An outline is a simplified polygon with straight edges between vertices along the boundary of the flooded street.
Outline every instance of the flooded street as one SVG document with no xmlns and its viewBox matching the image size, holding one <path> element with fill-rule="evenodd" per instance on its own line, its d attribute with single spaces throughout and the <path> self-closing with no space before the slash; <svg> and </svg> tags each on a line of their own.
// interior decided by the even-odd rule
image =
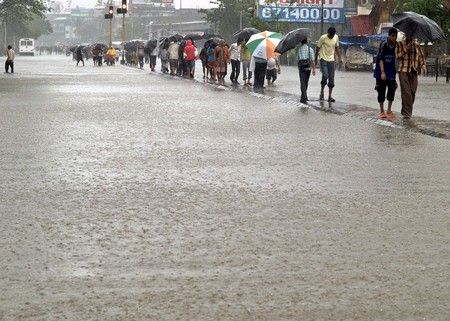
<svg viewBox="0 0 450 321">
<path fill-rule="evenodd" d="M 14 76 L 0 73 L 0 320 L 237 320 L 448 320 L 450 301 L 450 145 L 449 140 L 345 116 L 221 88 L 125 67 L 92 67 L 92 60 L 77 68 L 69 56 L 17 57 Z"/>
</svg>

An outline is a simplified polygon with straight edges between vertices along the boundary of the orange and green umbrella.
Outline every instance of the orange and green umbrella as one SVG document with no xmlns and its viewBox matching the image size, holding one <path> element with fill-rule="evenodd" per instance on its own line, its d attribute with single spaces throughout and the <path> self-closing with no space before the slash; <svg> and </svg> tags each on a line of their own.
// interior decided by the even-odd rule
<svg viewBox="0 0 450 321">
<path fill-rule="evenodd" d="M 259 33 L 252 35 L 248 41 L 247 40 L 246 46 L 255 58 L 256 57 L 265 59 L 269 59 L 275 55 L 275 49 L 282 38 L 282 34 L 280 33 L 268 31 L 264 31 Z"/>
</svg>

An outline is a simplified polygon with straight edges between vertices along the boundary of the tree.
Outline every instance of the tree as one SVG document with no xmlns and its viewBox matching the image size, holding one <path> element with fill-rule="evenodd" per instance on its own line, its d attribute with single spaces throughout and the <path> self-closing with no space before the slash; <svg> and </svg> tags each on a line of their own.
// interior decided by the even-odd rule
<svg viewBox="0 0 450 321">
<path fill-rule="evenodd" d="M 205 14 L 205 18 L 213 27 L 213 32 L 219 34 L 226 39 L 230 40 L 232 38 L 232 34 L 240 29 L 242 23 L 243 28 L 251 26 L 261 30 L 268 30 L 278 32 L 284 32 L 289 31 L 292 26 L 290 23 L 278 21 L 275 16 L 273 21 L 265 21 L 256 16 L 255 0 L 215 0 L 210 2 L 218 7 L 207 10 L 201 10 L 199 11 Z M 266 2 L 276 2 L 276 0 L 269 0 Z M 295 2 L 295 0 L 290 1 Z"/>
<path fill-rule="evenodd" d="M 45 13 L 50 11 L 50 1 L 46 0 L 3 0 L 0 4 L 0 18 L 2 26 L 1 30 L 3 32 L 1 40 L 6 40 L 8 43 L 15 39 L 25 35 L 23 33 L 29 32 L 29 37 L 31 34 L 36 37 L 40 36 L 41 34 L 34 32 L 37 30 L 32 30 L 32 25 L 29 24 L 35 21 L 41 26 L 43 25 L 39 22 L 45 21 Z M 51 31 L 51 28 L 45 27 L 45 22 L 41 30 L 43 33 Z M 5 43 L 2 47 L 5 47 Z"/>
<path fill-rule="evenodd" d="M 28 21 L 33 19 L 33 15 L 36 15 L 42 17 L 44 16 L 46 12 L 50 11 L 50 2 L 46 0 L 23 0 L 19 1 L 15 0 L 4 0 L 0 4 L 0 18 L 5 19 L 13 19 L 16 21 Z"/>
<path fill-rule="evenodd" d="M 210 2 L 218 7 L 207 10 L 200 10 L 201 13 L 205 14 L 205 18 L 213 27 L 213 32 L 219 34 L 226 39 L 231 39 L 233 33 L 239 30 L 242 20 L 242 27 L 250 26 L 249 22 L 251 14 L 248 10 L 249 8 L 253 8 L 255 3 L 254 0 L 215 0 Z"/>
</svg>

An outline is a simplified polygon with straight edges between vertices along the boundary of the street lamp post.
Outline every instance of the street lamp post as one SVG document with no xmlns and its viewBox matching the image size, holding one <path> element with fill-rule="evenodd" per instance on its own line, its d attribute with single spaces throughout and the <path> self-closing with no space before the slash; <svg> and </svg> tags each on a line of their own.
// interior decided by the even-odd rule
<svg viewBox="0 0 450 321">
<path fill-rule="evenodd" d="M 121 8 L 118 8 L 117 11 L 118 14 L 122 14 L 122 31 L 121 35 L 122 47 L 122 55 L 121 64 L 125 64 L 125 50 L 124 46 L 125 42 L 125 15 L 127 12 L 127 0 L 122 0 L 122 3 Z"/>
<path fill-rule="evenodd" d="M 109 6 L 109 9 L 108 14 L 105 14 L 105 19 L 109 19 L 109 47 L 113 46 L 112 45 L 112 28 L 113 10 L 113 6 Z"/>
<path fill-rule="evenodd" d="M 321 0 L 321 35 L 323 34 L 324 30 L 324 0 Z"/>
</svg>

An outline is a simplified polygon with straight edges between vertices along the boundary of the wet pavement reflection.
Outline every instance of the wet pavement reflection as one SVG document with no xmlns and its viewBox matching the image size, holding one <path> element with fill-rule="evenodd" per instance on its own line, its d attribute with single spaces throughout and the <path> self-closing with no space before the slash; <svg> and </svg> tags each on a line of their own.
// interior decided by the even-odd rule
<svg viewBox="0 0 450 321">
<path fill-rule="evenodd" d="M 336 104 L 336 112 L 324 112 L 327 106 L 304 106 L 288 94 L 267 93 L 263 95 L 158 75 L 127 67 L 75 67 L 69 57 L 29 57 L 16 60 L 17 75 L 0 75 L 0 262 L 0 320 L 227 320 L 445 320 L 448 315 L 450 274 L 449 242 L 450 140 L 426 135 L 396 123 L 389 127 L 371 120 L 368 110 Z"/>
</svg>

